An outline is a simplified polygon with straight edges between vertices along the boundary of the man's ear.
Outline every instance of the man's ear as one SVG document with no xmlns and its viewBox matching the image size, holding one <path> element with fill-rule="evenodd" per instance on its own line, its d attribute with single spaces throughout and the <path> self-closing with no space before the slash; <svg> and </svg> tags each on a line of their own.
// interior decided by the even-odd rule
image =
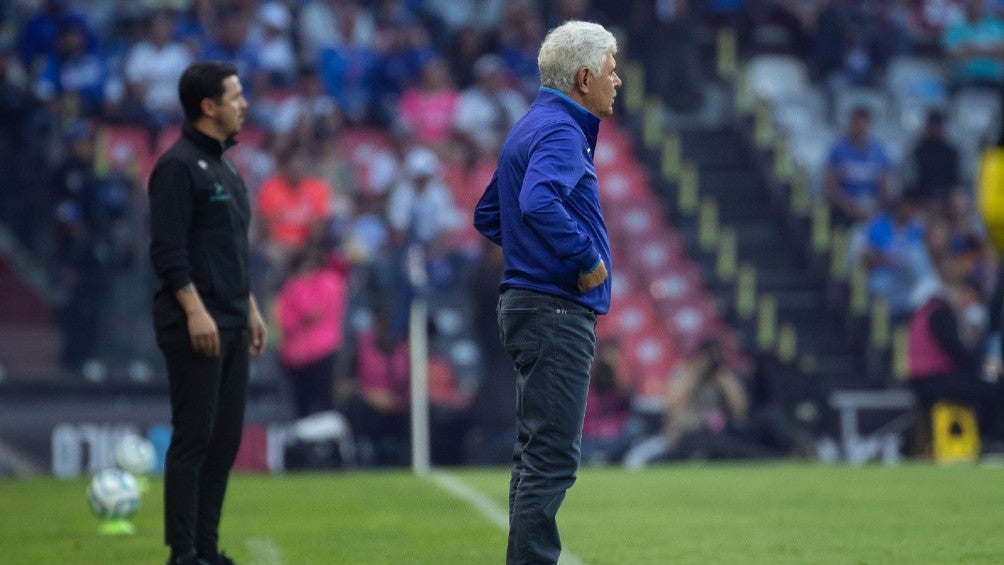
<svg viewBox="0 0 1004 565">
<path fill-rule="evenodd" d="M 202 99 L 200 103 L 202 114 L 209 117 L 213 117 L 214 115 L 216 104 L 212 99 L 207 97 Z"/>
<path fill-rule="evenodd" d="M 588 94 L 591 84 L 593 78 L 588 68 L 583 67 L 575 75 L 576 88 L 584 94 Z"/>
</svg>

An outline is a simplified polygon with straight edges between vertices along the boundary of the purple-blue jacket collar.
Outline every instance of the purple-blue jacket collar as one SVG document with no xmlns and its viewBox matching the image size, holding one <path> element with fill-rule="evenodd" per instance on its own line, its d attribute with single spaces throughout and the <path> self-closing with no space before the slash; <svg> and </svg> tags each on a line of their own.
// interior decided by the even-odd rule
<svg viewBox="0 0 1004 565">
<path fill-rule="evenodd" d="M 565 110 L 581 128 L 591 149 L 595 150 L 596 141 L 600 122 L 600 118 L 592 113 L 583 106 L 564 93 L 548 87 L 540 87 L 538 95 L 534 102 L 550 106 L 558 106 Z"/>
</svg>

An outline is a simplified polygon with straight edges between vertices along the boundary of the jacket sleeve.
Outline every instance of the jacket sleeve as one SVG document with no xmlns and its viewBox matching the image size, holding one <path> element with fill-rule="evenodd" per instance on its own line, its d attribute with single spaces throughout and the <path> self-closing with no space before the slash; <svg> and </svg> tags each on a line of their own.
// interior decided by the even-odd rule
<svg viewBox="0 0 1004 565">
<path fill-rule="evenodd" d="M 184 164 L 178 161 L 168 160 L 158 164 L 153 171 L 149 183 L 149 193 L 151 224 L 150 258 L 154 270 L 159 278 L 173 291 L 177 291 L 191 283 L 191 265 L 188 253 L 188 236 L 193 214 L 193 197 L 189 173 Z"/>
<path fill-rule="evenodd" d="M 558 124 L 537 140 L 532 150 L 519 196 L 519 204 L 523 221 L 547 243 L 554 254 L 561 259 L 573 262 L 583 273 L 592 271 L 599 264 L 601 257 L 591 239 L 566 210 L 564 203 L 583 175 L 582 134 L 568 126 Z"/>
<path fill-rule="evenodd" d="M 498 189 L 498 171 L 496 170 L 475 209 L 474 218 L 474 226 L 484 236 L 496 244 L 501 246 L 501 219 Z"/>
</svg>

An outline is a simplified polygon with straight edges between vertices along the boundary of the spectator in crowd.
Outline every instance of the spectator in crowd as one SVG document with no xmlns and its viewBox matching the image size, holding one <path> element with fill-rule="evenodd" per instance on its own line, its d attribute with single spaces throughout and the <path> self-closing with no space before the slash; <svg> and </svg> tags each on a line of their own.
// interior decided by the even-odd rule
<svg viewBox="0 0 1004 565">
<path fill-rule="evenodd" d="M 472 25 L 467 25 L 462 27 L 453 35 L 447 51 L 444 55 L 447 59 L 457 86 L 463 90 L 474 84 L 475 78 L 473 70 L 476 61 L 489 50 L 489 42 L 485 33 Z"/>
<path fill-rule="evenodd" d="M 514 4 L 518 2 L 505 2 L 501 0 L 470 0 L 463 2 L 458 2 L 454 0 L 424 0 L 424 9 L 443 23 L 450 34 L 466 26 L 472 26 L 481 31 L 487 31 L 496 29 L 501 21 L 502 14 L 506 4 Z"/>
<path fill-rule="evenodd" d="M 444 59 L 437 57 L 428 61 L 422 69 L 419 83 L 406 89 L 401 97 L 398 115 L 401 128 L 409 132 L 419 143 L 442 149 L 451 137 L 455 120 L 458 101 L 458 93 L 454 86 L 448 65 Z"/>
<path fill-rule="evenodd" d="M 347 253 L 355 262 L 370 263 L 380 256 L 390 243 L 390 231 L 387 224 L 384 212 L 386 208 L 386 194 L 369 191 L 361 191 L 358 195 L 356 202 L 356 213 L 347 229 L 346 244 Z"/>
<path fill-rule="evenodd" d="M 335 358 L 343 344 L 343 319 L 347 308 L 348 288 L 348 265 L 342 261 L 327 257 L 323 248 L 315 245 L 294 253 L 289 277 L 279 292 L 276 304 L 276 314 L 282 335 L 279 347 L 279 356 L 284 373 L 293 386 L 297 418 L 333 409 L 333 376 Z"/>
<path fill-rule="evenodd" d="M 498 55 L 490 54 L 481 57 L 475 64 L 474 71 L 477 81 L 475 85 L 464 90 L 461 94 L 457 110 L 457 128 L 479 151 L 484 158 L 491 158 L 496 154 L 505 135 L 516 121 L 526 112 L 527 106 L 525 99 L 516 91 L 506 86 L 508 80 L 504 62 Z"/>
<path fill-rule="evenodd" d="M 372 73 L 372 96 L 376 113 L 374 117 L 381 124 L 393 124 L 400 97 L 405 90 L 417 82 L 421 71 L 429 61 L 436 56 L 427 30 L 420 25 L 413 23 L 404 23 L 386 27 L 380 30 L 376 61 Z"/>
<path fill-rule="evenodd" d="M 837 222 L 847 224 L 868 221 L 878 210 L 879 204 L 890 197 L 891 162 L 883 145 L 870 137 L 871 113 L 866 106 L 858 106 L 851 111 L 847 135 L 832 148 L 828 158 L 824 183 L 825 196 L 833 208 Z"/>
<path fill-rule="evenodd" d="M 273 290 L 279 268 L 287 264 L 294 253 L 305 248 L 312 240 L 316 241 L 324 231 L 332 209 L 332 188 L 322 179 L 308 174 L 305 154 L 299 148 L 291 146 L 282 149 L 278 155 L 276 172 L 262 183 L 255 202 L 255 209 L 260 219 L 261 241 L 264 254 L 271 266 L 266 287 Z"/>
<path fill-rule="evenodd" d="M 465 455 L 463 441 L 471 420 L 470 408 L 473 398 L 473 391 L 462 387 L 455 370 L 447 358 L 433 351 L 428 359 L 428 377 L 430 412 L 430 456 L 432 464 L 457 466 L 464 463 Z"/>
<path fill-rule="evenodd" d="M 625 457 L 625 464 L 630 468 L 637 468 L 653 461 L 699 459 L 761 459 L 779 456 L 782 452 L 758 441 L 760 423 L 753 427 L 750 417 L 751 408 L 745 385 L 725 361 L 721 345 L 717 340 L 709 339 L 700 344 L 694 357 L 671 378 L 667 393 L 663 435 L 648 439 L 635 446 Z"/>
<path fill-rule="evenodd" d="M 150 20 L 147 38 L 130 48 L 125 57 L 124 73 L 128 88 L 132 96 L 142 101 L 145 111 L 155 126 L 178 123 L 183 119 L 177 103 L 177 82 L 185 68 L 192 62 L 192 54 L 186 45 L 173 39 L 174 27 L 174 20 L 169 11 L 157 11 Z"/>
<path fill-rule="evenodd" d="M 373 25 L 366 12 L 354 2 L 349 1 L 336 20 L 338 33 L 334 35 L 332 41 L 319 44 L 316 57 L 316 65 L 328 95 L 335 99 L 347 121 L 358 123 L 368 119 L 372 102 L 372 75 L 377 61 Z M 305 7 L 301 15 L 301 22 L 305 22 L 307 8 L 311 6 L 320 9 L 324 2 L 315 2 Z M 304 63 L 311 65 L 309 57 Z"/>
<path fill-rule="evenodd" d="M 906 193 L 890 205 L 890 210 L 877 216 L 865 225 L 866 243 L 860 259 L 868 272 L 868 287 L 871 294 L 885 298 L 889 304 L 891 314 L 895 319 L 909 316 L 913 306 L 910 301 L 910 295 L 916 284 L 930 273 L 931 269 L 924 243 L 924 226 L 912 194 Z"/>
<path fill-rule="evenodd" d="M 405 178 L 395 186 L 390 195 L 387 208 L 388 224 L 393 232 L 395 241 L 406 243 L 430 244 L 441 234 L 459 227 L 459 214 L 454 206 L 451 192 L 442 179 L 440 161 L 429 148 L 417 146 L 408 151 L 404 166 Z"/>
<path fill-rule="evenodd" d="M 409 407 L 410 389 L 409 380 L 410 369 L 408 343 L 406 339 L 393 337 L 389 329 L 386 309 L 377 307 L 371 329 L 358 333 L 355 360 L 355 370 L 357 390 L 346 411 L 355 437 L 359 440 L 362 459 L 380 465 L 400 465 L 406 463 L 408 457 Z"/>
<path fill-rule="evenodd" d="M 473 317 L 473 337 L 479 348 L 482 371 L 478 391 L 473 403 L 471 437 L 477 440 L 471 442 L 475 447 L 472 459 L 474 463 L 499 465 L 509 463 L 512 457 L 512 448 L 516 432 L 513 416 L 516 409 L 516 381 L 509 354 L 500 342 L 497 322 L 494 317 L 479 315 L 484 312 L 490 312 L 497 308 L 499 297 L 498 283 L 502 278 L 504 267 L 504 258 L 501 247 L 485 240 L 477 263 L 473 266 L 469 283 L 465 285 L 470 297 L 471 310 L 475 313 Z"/>
<path fill-rule="evenodd" d="M 372 13 L 361 6 L 359 0 L 308 0 L 299 11 L 298 24 L 301 62 L 309 67 L 319 63 L 322 50 L 337 46 L 352 51 L 359 49 L 371 49 L 375 41 L 376 27 Z"/>
<path fill-rule="evenodd" d="M 895 50 L 903 34 L 893 21 L 887 7 L 883 7 L 879 3 L 845 2 L 838 0 L 823 0 L 812 26 L 815 33 L 814 58 L 816 74 L 833 90 L 854 85 L 873 85 L 881 75 L 887 61 Z"/>
<path fill-rule="evenodd" d="M 18 34 L 17 48 L 21 58 L 21 64 L 29 73 L 33 73 L 51 56 L 58 55 L 60 30 L 71 28 L 79 29 L 83 34 L 83 51 L 95 50 L 97 44 L 95 34 L 88 24 L 84 14 L 72 9 L 68 0 L 44 0 L 40 8 L 25 21 Z"/>
<path fill-rule="evenodd" d="M 240 80 L 249 97 L 254 92 L 261 92 L 265 84 L 265 76 L 262 71 L 259 53 L 249 39 L 249 28 L 251 13 L 242 11 L 238 5 L 221 5 L 213 19 L 210 39 L 199 58 L 205 60 L 226 62 L 237 66 Z"/>
<path fill-rule="evenodd" d="M 61 296 L 57 316 L 62 336 L 60 361 L 63 369 L 72 373 L 79 371 L 85 362 L 96 354 L 107 293 L 108 283 L 106 270 L 109 262 L 109 248 L 98 235 L 93 219 L 97 209 L 100 183 L 94 171 L 94 140 L 92 127 L 83 123 L 79 123 L 69 129 L 63 138 L 68 147 L 66 156 L 57 168 L 52 181 L 56 236 L 55 286 Z"/>
<path fill-rule="evenodd" d="M 57 45 L 55 51 L 47 57 L 39 73 L 35 86 L 35 93 L 38 98 L 49 103 L 55 108 L 68 120 L 99 117 L 104 112 L 105 93 L 108 71 L 105 61 L 97 51 L 88 47 L 87 27 L 82 23 L 73 21 L 66 21 L 60 25 L 57 34 Z"/>
<path fill-rule="evenodd" d="M 197 54 L 203 52 L 209 39 L 214 19 L 219 8 L 216 0 L 192 0 L 187 8 L 177 13 L 176 34 L 179 40 L 186 44 L 191 52 Z"/>
<path fill-rule="evenodd" d="M 274 86 L 285 87 L 292 85 L 297 78 L 298 60 L 289 31 L 292 23 L 292 15 L 284 3 L 273 0 L 262 4 L 258 8 L 257 19 L 260 26 L 260 36 L 251 42 L 255 46 L 261 70 L 267 77 L 269 83 Z"/>
<path fill-rule="evenodd" d="M 939 110 L 931 110 L 928 115 L 922 136 L 910 153 L 904 172 L 904 185 L 918 197 L 926 210 L 933 211 L 943 208 L 951 192 L 961 187 L 960 170 L 960 158 L 958 150 L 946 139 L 944 128 L 944 114 Z"/>
<path fill-rule="evenodd" d="M 500 55 L 505 62 L 510 75 L 514 81 L 515 88 L 526 100 L 535 97 L 540 85 L 536 60 L 538 48 L 544 36 L 545 30 L 543 18 L 536 10 L 524 9 L 512 24 L 512 28 L 503 39 L 499 50 Z"/>
<path fill-rule="evenodd" d="M 4 189 L 0 191 L 0 218 L 29 249 L 36 250 L 36 234 L 48 232 L 45 228 L 39 229 L 38 217 L 51 214 L 49 200 L 39 191 L 31 189 L 30 176 L 49 174 L 47 171 L 22 166 L 27 162 L 32 162 L 32 154 L 44 152 L 40 139 L 47 139 L 40 129 L 46 114 L 40 111 L 39 101 L 34 97 L 30 87 L 29 76 L 21 66 L 10 42 L 0 40 L 0 124 L 5 124 L 0 129 L 0 178 L 6 179 Z"/>
<path fill-rule="evenodd" d="M 573 20 L 599 22 L 608 21 L 607 16 L 594 7 L 592 0 L 557 0 L 548 4 L 545 8 L 547 15 L 547 28 L 550 29 L 558 26 L 567 21 Z"/>
<path fill-rule="evenodd" d="M 999 431 L 994 428 L 1000 423 L 1001 386 L 982 379 L 982 365 L 987 314 L 982 292 L 978 284 L 969 279 L 942 282 L 934 282 L 928 291 L 928 297 L 920 301 L 920 305 L 911 317 L 909 329 L 908 368 L 909 384 L 925 410 L 942 400 L 960 403 L 973 408 L 977 413 L 984 436 Z"/>
<path fill-rule="evenodd" d="M 315 69 L 310 67 L 302 67 L 299 72 L 299 78 L 293 92 L 264 104 L 263 121 L 272 132 L 280 136 L 288 136 L 291 143 L 310 148 L 324 146 L 343 129 L 343 116 L 335 99 L 326 93 L 323 82 Z"/>
<path fill-rule="evenodd" d="M 965 17 L 945 28 L 943 40 L 944 49 L 953 64 L 952 77 L 952 85 L 956 87 L 975 86 L 1000 87 L 1004 78 L 1004 64 L 1001 60 L 1004 55 L 1004 23 L 988 9 L 983 0 L 961 0 Z"/>
<path fill-rule="evenodd" d="M 597 352 L 592 368 L 582 435 L 581 457 L 584 463 L 619 462 L 643 428 L 641 422 L 632 422 L 630 410 L 631 390 L 619 369 L 621 365 L 618 342 L 611 340 L 597 344 Z"/>
</svg>

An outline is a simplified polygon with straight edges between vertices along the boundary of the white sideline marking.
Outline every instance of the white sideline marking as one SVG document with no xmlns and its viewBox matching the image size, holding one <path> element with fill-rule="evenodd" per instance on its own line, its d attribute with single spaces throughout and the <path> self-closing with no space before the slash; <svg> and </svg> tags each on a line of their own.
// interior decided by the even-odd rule
<svg viewBox="0 0 1004 565">
<path fill-rule="evenodd" d="M 270 538 L 249 538 L 244 542 L 251 556 L 251 565 L 282 565 L 282 560 L 281 553 L 278 546 L 274 540 Z"/>
<path fill-rule="evenodd" d="M 448 473 L 436 472 L 419 475 L 426 478 L 455 497 L 467 503 L 486 519 L 501 529 L 508 531 L 509 525 L 508 513 L 487 496 L 460 479 Z M 558 561 L 562 565 L 585 565 L 582 560 L 564 548 Z"/>
</svg>

